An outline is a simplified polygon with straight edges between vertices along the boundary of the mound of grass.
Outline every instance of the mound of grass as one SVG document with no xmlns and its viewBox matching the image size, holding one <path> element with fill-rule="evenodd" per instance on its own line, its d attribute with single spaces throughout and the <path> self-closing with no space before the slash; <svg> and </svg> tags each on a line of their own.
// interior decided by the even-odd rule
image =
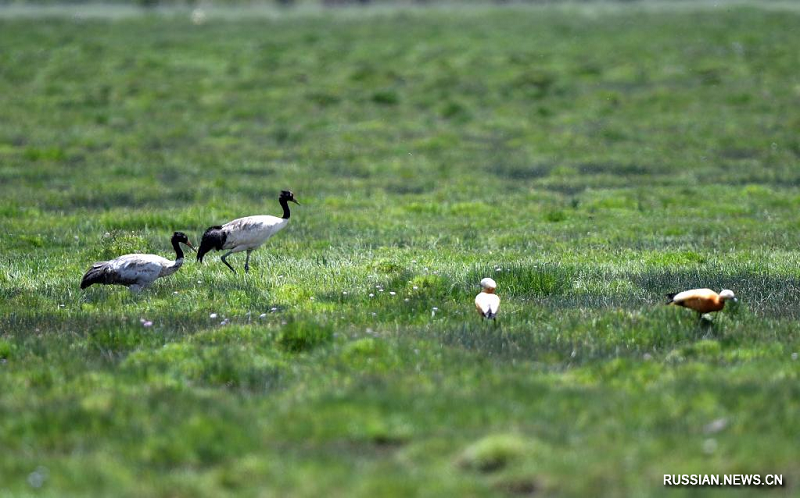
<svg viewBox="0 0 800 498">
<path fill-rule="evenodd" d="M 292 320 L 282 327 L 276 338 L 276 344 L 285 351 L 292 353 L 297 353 L 309 351 L 331 340 L 333 336 L 333 327 L 328 324 L 321 324 L 310 321 L 296 321 Z"/>
<path fill-rule="evenodd" d="M 494 472 L 500 470 L 513 461 L 521 458 L 525 449 L 519 435 L 502 434 L 487 436 L 468 446 L 459 457 L 459 465 L 465 468 L 485 472 Z"/>
</svg>

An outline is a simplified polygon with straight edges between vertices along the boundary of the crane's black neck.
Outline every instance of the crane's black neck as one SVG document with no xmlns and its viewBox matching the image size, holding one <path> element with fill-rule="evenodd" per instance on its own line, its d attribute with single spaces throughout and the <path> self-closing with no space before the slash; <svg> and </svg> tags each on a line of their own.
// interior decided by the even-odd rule
<svg viewBox="0 0 800 498">
<path fill-rule="evenodd" d="M 290 217 L 290 212 L 287 199 L 283 198 L 279 198 L 279 202 L 283 209 L 283 214 L 282 218 L 285 219 L 289 219 Z"/>
<path fill-rule="evenodd" d="M 183 259 L 184 259 L 184 253 L 182 249 L 178 240 L 174 238 L 173 238 L 171 242 L 174 249 L 176 253 L 176 260 Z"/>
</svg>

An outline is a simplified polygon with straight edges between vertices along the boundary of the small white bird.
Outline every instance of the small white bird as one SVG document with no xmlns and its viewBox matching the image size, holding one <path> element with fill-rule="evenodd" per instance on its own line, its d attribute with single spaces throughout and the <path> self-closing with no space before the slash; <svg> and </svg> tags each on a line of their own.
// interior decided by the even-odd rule
<svg viewBox="0 0 800 498">
<path fill-rule="evenodd" d="M 672 294 L 667 294 L 668 301 L 667 305 L 675 305 L 685 307 L 693 310 L 697 312 L 699 317 L 703 314 L 723 310 L 726 301 L 731 300 L 735 302 L 737 301 L 733 291 L 725 289 L 718 294 L 711 289 L 703 288 L 701 289 L 694 289 Z"/>
<path fill-rule="evenodd" d="M 482 290 L 475 298 L 475 305 L 478 312 L 485 318 L 494 319 L 499 311 L 500 303 L 500 299 L 495 293 L 496 288 L 497 286 L 495 281 L 490 278 L 483 278 L 480 283 Z"/>
<path fill-rule="evenodd" d="M 137 292 L 151 285 L 156 279 L 174 274 L 184 263 L 184 254 L 179 243 L 185 244 L 190 248 L 194 249 L 187 236 L 181 232 L 174 232 L 171 242 L 176 254 L 176 258 L 174 262 L 160 256 L 149 254 L 133 254 L 125 255 L 109 261 L 95 263 L 83 276 L 80 287 L 84 289 L 94 284 L 113 285 L 121 285 L 126 286 L 133 292 Z"/>
<path fill-rule="evenodd" d="M 260 246 L 276 233 L 288 225 L 290 214 L 287 202 L 293 202 L 299 205 L 291 191 L 283 190 L 280 195 L 279 202 L 283 209 L 283 214 L 281 218 L 269 215 L 250 216 L 233 220 L 221 226 L 213 226 L 207 229 L 202 238 L 197 255 L 197 261 L 202 263 L 204 255 L 212 249 L 217 251 L 226 249 L 229 251 L 221 257 L 222 262 L 235 273 L 234 269 L 228 262 L 226 258 L 231 254 L 243 251 L 247 252 L 245 267 L 245 272 L 249 272 L 249 260 L 252 251 Z"/>
</svg>

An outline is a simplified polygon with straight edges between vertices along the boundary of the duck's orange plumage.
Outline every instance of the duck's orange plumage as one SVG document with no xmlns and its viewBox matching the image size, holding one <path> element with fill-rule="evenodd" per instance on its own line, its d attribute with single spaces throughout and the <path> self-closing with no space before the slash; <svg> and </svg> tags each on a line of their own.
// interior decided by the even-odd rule
<svg viewBox="0 0 800 498">
<path fill-rule="evenodd" d="M 688 308 L 701 313 L 706 313 L 719 311 L 723 309 L 727 300 L 735 300 L 734 292 L 728 290 L 724 290 L 719 294 L 710 289 L 704 288 L 700 289 L 694 289 L 685 291 L 675 294 L 667 294 L 669 300 L 668 304 L 672 304 Z"/>
</svg>

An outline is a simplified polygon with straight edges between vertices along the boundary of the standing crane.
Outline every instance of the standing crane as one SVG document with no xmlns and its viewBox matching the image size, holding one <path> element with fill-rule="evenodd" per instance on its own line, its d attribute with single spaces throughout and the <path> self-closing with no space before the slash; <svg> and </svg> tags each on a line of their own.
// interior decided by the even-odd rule
<svg viewBox="0 0 800 498">
<path fill-rule="evenodd" d="M 249 261 L 252 251 L 264 244 L 268 239 L 287 226 L 290 216 L 288 201 L 299 205 L 291 191 L 282 190 L 278 200 L 283 209 L 282 217 L 267 215 L 250 216 L 236 219 L 220 226 L 213 226 L 207 229 L 203 235 L 197 255 L 197 261 L 202 263 L 204 255 L 212 249 L 217 250 L 229 250 L 221 258 L 222 262 L 235 273 L 234 269 L 227 260 L 228 256 L 235 253 L 246 251 L 245 273 L 249 272 Z"/>
</svg>

